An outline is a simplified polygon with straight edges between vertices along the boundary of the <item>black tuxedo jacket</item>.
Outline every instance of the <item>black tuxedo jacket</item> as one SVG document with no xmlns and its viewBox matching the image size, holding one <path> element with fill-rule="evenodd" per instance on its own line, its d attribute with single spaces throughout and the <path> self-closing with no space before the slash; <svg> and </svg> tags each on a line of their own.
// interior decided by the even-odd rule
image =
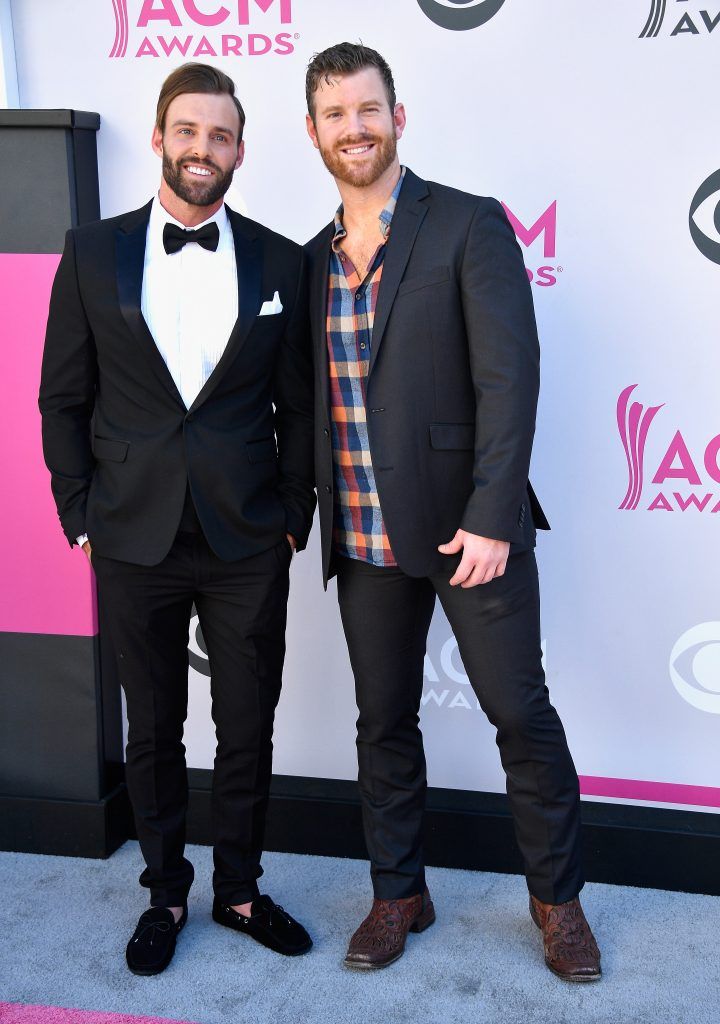
<svg viewBox="0 0 720 1024">
<path fill-rule="evenodd" d="M 177 531 L 189 485 L 197 514 L 209 544 L 221 559 L 231 561 L 255 554 L 278 542 L 287 531 L 295 536 L 301 549 L 307 542 L 315 503 L 312 463 L 312 365 L 307 313 L 307 292 L 302 251 L 295 243 L 227 209 L 234 237 L 238 275 L 239 315 L 221 360 L 188 410 L 141 314 L 141 291 L 150 204 L 138 211 L 70 230 L 53 287 L 43 362 L 40 395 L 44 450 L 62 527 L 70 543 L 86 532 L 98 554 L 143 565 L 157 565 L 168 553 Z M 284 309 L 280 314 L 257 316 L 263 302 L 278 291 Z"/>
<path fill-rule="evenodd" d="M 411 576 L 425 576 L 448 569 L 449 559 L 438 552 L 437 545 L 450 541 L 458 528 L 511 543 L 514 551 L 534 546 L 535 529 L 549 526 L 528 482 L 539 382 L 539 349 L 530 286 L 519 247 L 501 204 L 420 179 L 407 169 L 392 221 L 375 312 L 366 399 L 371 456 L 385 525 L 398 566 Z M 310 266 L 310 301 L 316 377 L 316 470 L 325 580 L 332 575 L 333 478 L 326 327 L 329 257 L 334 227 L 331 223 L 305 246 Z"/>
</svg>

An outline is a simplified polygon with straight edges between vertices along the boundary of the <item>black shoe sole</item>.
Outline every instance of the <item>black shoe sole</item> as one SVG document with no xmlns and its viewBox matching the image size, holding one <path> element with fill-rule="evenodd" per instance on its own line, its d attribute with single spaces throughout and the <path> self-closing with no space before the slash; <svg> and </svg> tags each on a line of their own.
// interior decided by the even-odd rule
<svg viewBox="0 0 720 1024">
<path fill-rule="evenodd" d="M 126 960 L 129 971 L 134 975 L 144 977 L 154 976 L 163 972 L 169 965 L 174 954 L 174 948 L 173 953 L 161 966 L 152 969 L 148 968 L 134 968 Z"/>
<path fill-rule="evenodd" d="M 587 975 L 572 975 L 564 974 L 558 971 L 545 959 L 545 963 L 549 970 L 557 977 L 564 981 L 575 983 L 591 983 L 601 980 L 602 976 L 602 972 L 600 969 L 597 974 Z"/>
<path fill-rule="evenodd" d="M 391 965 L 401 958 L 405 950 L 403 949 L 392 958 L 382 963 L 375 963 L 350 960 L 346 958 L 343 961 L 343 966 L 353 970 L 370 971 L 377 970 L 381 970 Z"/>
</svg>

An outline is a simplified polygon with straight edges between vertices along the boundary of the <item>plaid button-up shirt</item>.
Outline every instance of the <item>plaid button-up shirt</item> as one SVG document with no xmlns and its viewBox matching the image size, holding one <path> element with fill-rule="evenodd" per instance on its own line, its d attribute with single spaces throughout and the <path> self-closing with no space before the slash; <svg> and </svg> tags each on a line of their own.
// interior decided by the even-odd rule
<svg viewBox="0 0 720 1024">
<path fill-rule="evenodd" d="M 379 218 L 383 240 L 378 247 L 363 279 L 342 248 L 342 239 L 347 235 L 342 223 L 343 206 L 336 213 L 329 272 L 327 330 L 335 494 L 333 539 L 336 551 L 342 555 L 380 566 L 396 566 L 383 520 L 371 458 L 366 418 L 366 387 L 370 356 L 375 309 L 391 222 L 405 173 L 404 167 L 397 184 Z"/>
</svg>

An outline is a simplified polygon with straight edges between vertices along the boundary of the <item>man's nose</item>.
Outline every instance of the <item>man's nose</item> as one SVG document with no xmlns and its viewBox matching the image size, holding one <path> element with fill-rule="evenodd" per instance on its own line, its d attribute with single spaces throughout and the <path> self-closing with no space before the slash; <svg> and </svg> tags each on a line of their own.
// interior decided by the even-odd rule
<svg viewBox="0 0 720 1024">
<path fill-rule="evenodd" d="M 362 117 L 358 111 L 351 112 L 348 116 L 347 127 L 349 134 L 354 135 L 364 134 L 365 130 Z"/>
<path fill-rule="evenodd" d="M 208 156 L 210 152 L 210 140 L 208 135 L 199 132 L 195 134 L 192 148 L 193 154 L 199 158 L 204 158 Z"/>
</svg>

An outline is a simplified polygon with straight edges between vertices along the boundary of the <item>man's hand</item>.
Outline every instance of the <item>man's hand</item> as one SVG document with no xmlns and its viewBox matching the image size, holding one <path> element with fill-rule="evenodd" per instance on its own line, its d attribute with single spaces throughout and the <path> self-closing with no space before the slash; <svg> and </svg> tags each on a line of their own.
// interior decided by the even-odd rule
<svg viewBox="0 0 720 1024">
<path fill-rule="evenodd" d="M 286 536 L 291 548 L 294 556 L 297 546 L 296 538 L 295 540 L 294 536 L 288 533 Z"/>
<path fill-rule="evenodd" d="M 463 555 L 455 573 L 450 580 L 451 587 L 460 584 L 463 589 L 486 583 L 504 574 L 509 553 L 509 542 L 490 539 L 459 529 L 451 541 L 438 547 L 439 552 L 447 555 L 456 554 L 462 549 Z"/>
<path fill-rule="evenodd" d="M 82 546 L 82 550 L 84 551 L 87 556 L 91 564 L 92 561 L 91 555 L 92 553 L 92 549 L 89 540 L 84 542 Z"/>
</svg>

